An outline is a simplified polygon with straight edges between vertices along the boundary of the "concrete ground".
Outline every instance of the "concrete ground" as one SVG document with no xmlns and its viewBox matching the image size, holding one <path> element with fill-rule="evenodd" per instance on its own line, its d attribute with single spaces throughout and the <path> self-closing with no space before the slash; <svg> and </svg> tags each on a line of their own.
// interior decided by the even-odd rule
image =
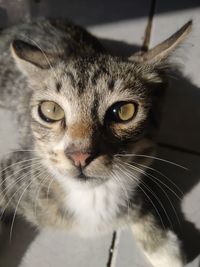
<svg viewBox="0 0 200 267">
<path fill-rule="evenodd" d="M 166 38 L 191 18 L 194 22 L 193 31 L 188 39 L 175 55 L 174 60 L 182 63 L 183 67 L 181 76 L 178 80 L 172 79 L 171 85 L 167 93 L 167 97 L 164 108 L 164 114 L 159 139 L 159 156 L 168 160 L 173 161 L 189 168 L 189 173 L 161 162 L 156 164 L 156 168 L 161 171 L 181 187 L 185 194 L 182 203 L 182 209 L 187 219 L 200 231 L 200 95 L 200 77 L 199 72 L 200 64 L 199 60 L 200 56 L 200 2 L 195 0 L 169 1 L 121 0 L 101 1 L 95 0 L 51 1 L 47 0 L 27 1 L 23 0 L 13 1 L 0 0 L 0 25 L 4 26 L 10 23 L 14 23 L 24 17 L 44 15 L 69 17 L 78 23 L 86 27 L 94 34 L 104 39 L 105 44 L 109 46 L 117 53 L 129 54 L 142 47 L 145 36 L 145 31 L 149 18 L 153 18 L 150 39 L 147 43 L 149 49 Z M 113 256 L 111 265 L 107 265 L 113 234 L 90 240 L 79 238 L 60 231 L 56 232 L 47 231 L 37 232 L 24 222 L 18 219 L 15 224 L 12 240 L 9 240 L 10 228 L 5 229 L 3 237 L 0 242 L 0 267 L 55 267 L 79 267 L 110 267 L 146 267 L 150 266 L 135 243 L 130 231 L 126 229 L 118 232 L 116 237 Z M 12 123 L 12 112 L 0 108 L 0 150 L 1 156 L 11 149 L 17 147 L 17 138 L 15 134 L 15 128 Z M 200 244 L 191 238 L 188 246 L 200 252 Z M 200 266 L 200 261 L 198 257 L 186 266 L 195 267 Z M 195 235 L 192 230 L 184 234 L 190 236 Z"/>
</svg>

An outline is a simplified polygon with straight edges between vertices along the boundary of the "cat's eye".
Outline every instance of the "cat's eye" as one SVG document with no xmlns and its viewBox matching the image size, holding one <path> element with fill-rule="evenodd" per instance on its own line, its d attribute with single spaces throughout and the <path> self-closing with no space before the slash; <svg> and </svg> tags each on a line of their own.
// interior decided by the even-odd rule
<svg viewBox="0 0 200 267">
<path fill-rule="evenodd" d="M 39 105 L 39 109 L 38 109 L 40 117 L 45 121 L 51 123 L 62 120 L 63 119 L 65 115 L 63 109 L 56 103 L 52 101 L 44 101 Z"/>
<path fill-rule="evenodd" d="M 117 103 L 116 103 L 112 106 L 109 109 L 107 113 L 107 118 L 111 121 L 119 123 L 122 122 L 127 122 L 131 120 L 132 120 L 136 113 L 136 104 L 132 102 L 119 102 Z"/>
</svg>

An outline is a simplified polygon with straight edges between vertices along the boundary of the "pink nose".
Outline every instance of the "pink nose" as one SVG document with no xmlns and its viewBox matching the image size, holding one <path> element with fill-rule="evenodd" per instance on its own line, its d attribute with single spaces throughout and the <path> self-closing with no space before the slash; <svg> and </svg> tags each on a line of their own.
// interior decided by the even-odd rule
<svg viewBox="0 0 200 267">
<path fill-rule="evenodd" d="M 70 156 L 70 157 L 74 162 L 75 165 L 79 167 L 79 166 L 83 167 L 86 165 L 86 161 L 91 155 L 89 153 L 85 153 L 77 152 L 76 153 L 72 153 Z"/>
</svg>

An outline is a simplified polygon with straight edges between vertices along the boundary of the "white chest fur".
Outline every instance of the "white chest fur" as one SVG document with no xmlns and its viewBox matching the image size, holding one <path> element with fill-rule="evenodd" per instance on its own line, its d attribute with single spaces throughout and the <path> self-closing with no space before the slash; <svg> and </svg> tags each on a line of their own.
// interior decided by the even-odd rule
<svg viewBox="0 0 200 267">
<path fill-rule="evenodd" d="M 126 205 L 125 199 L 128 198 L 122 189 L 116 182 L 111 180 L 101 185 L 95 187 L 87 186 L 82 183 L 73 182 L 67 183 L 66 188 L 67 191 L 66 200 L 67 209 L 73 213 L 75 222 L 74 221 L 75 231 L 83 235 L 94 235 L 100 232 L 104 232 L 109 230 L 113 228 L 116 223 L 118 214 L 119 214 L 122 207 Z"/>
</svg>

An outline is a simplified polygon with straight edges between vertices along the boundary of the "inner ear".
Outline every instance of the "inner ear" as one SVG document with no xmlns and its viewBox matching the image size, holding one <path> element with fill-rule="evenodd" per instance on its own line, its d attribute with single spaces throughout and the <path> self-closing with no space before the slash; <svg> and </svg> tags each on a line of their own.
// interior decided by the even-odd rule
<svg viewBox="0 0 200 267">
<path fill-rule="evenodd" d="M 39 46 L 35 46 L 31 44 L 25 42 L 21 40 L 14 40 L 11 45 L 11 47 L 12 53 L 18 64 L 22 66 L 27 67 L 26 64 L 27 63 L 31 64 L 38 68 L 43 69 L 47 69 L 51 67 L 55 62 L 56 58 L 56 56 L 50 53 L 48 53 L 42 50 Z"/>
</svg>

